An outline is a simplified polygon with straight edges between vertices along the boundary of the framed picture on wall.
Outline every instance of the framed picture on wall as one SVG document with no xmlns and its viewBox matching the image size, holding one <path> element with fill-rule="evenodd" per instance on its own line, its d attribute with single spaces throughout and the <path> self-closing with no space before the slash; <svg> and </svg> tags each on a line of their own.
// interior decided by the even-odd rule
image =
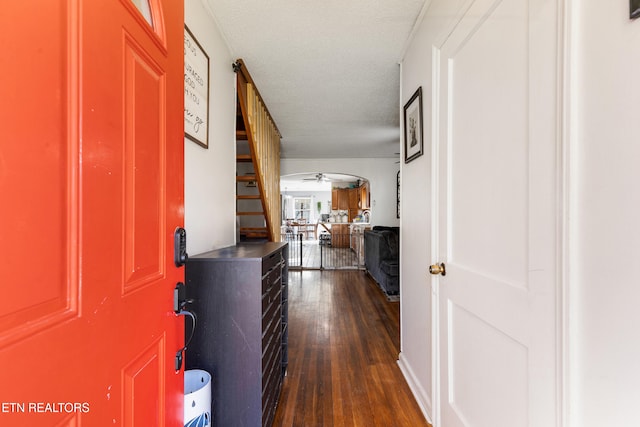
<svg viewBox="0 0 640 427">
<path fill-rule="evenodd" d="M 209 57 L 190 30 L 185 25 L 184 30 L 184 125 L 185 137 L 196 143 L 204 148 L 208 148 L 209 106 Z"/>
<path fill-rule="evenodd" d="M 640 0 L 630 0 L 630 19 L 636 19 L 636 18 L 640 17 Z"/>
<path fill-rule="evenodd" d="M 399 220 L 400 216 L 400 171 L 398 171 L 397 174 L 397 197 L 396 216 Z"/>
<path fill-rule="evenodd" d="M 408 163 L 423 154 L 423 123 L 422 100 L 422 91 L 420 86 L 408 102 L 404 105 L 404 151 L 405 163 Z"/>
</svg>

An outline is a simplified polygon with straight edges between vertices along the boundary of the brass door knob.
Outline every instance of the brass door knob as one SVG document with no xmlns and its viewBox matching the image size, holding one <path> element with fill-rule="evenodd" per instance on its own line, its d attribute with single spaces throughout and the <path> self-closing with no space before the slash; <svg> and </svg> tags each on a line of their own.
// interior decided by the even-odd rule
<svg viewBox="0 0 640 427">
<path fill-rule="evenodd" d="M 429 269 L 430 274 L 435 275 L 440 275 L 445 276 L 446 274 L 445 264 L 443 263 L 439 263 L 441 264 L 435 264 L 430 266 Z"/>
</svg>

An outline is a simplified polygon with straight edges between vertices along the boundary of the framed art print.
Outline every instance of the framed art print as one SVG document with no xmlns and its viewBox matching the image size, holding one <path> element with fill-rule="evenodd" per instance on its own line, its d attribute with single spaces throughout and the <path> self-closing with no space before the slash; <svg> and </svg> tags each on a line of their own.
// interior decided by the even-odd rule
<svg viewBox="0 0 640 427">
<path fill-rule="evenodd" d="M 636 19 L 636 18 L 640 17 L 640 0 L 630 0 L 630 19 Z"/>
<path fill-rule="evenodd" d="M 422 89 L 420 86 L 404 107 L 404 149 L 405 163 L 408 163 L 423 154 L 423 123 L 422 100 Z"/>
<path fill-rule="evenodd" d="M 184 30 L 184 90 L 185 94 L 184 101 L 184 125 L 185 137 L 196 143 L 204 148 L 208 148 L 209 104 L 209 57 L 189 29 L 185 25 Z"/>
</svg>

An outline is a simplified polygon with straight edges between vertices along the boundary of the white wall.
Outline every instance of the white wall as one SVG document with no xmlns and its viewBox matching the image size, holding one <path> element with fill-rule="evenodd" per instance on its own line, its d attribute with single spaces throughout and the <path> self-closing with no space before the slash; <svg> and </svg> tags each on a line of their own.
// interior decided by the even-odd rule
<svg viewBox="0 0 640 427">
<path fill-rule="evenodd" d="M 398 170 L 397 158 L 361 158 L 357 159 L 281 159 L 281 175 L 311 172 L 336 173 L 353 175 L 368 179 L 370 183 L 371 205 L 371 224 L 376 225 L 395 226 L 399 225 L 399 221 L 396 217 L 396 177 Z"/>
<path fill-rule="evenodd" d="M 424 120 L 423 124 L 424 154 L 407 164 L 402 161 L 401 170 L 401 258 L 400 290 L 401 302 L 401 344 L 400 365 L 412 388 L 416 398 L 432 421 L 432 382 L 431 307 L 432 301 L 427 271 L 431 255 L 431 125 L 430 117 L 431 79 L 430 55 L 431 49 L 423 32 L 419 32 L 406 54 L 402 64 L 401 83 L 401 101 L 402 107 L 408 101 L 418 88 L 422 87 Z M 400 156 L 404 160 L 404 145 Z"/>
<path fill-rule="evenodd" d="M 433 136 L 432 115 L 434 111 L 432 91 L 432 46 L 438 44 L 464 0 L 434 0 L 427 3 L 423 20 L 417 28 L 412 41 L 406 51 L 402 62 L 401 83 L 401 118 L 403 114 L 403 107 L 419 87 L 422 87 L 424 130 L 424 154 L 407 164 L 403 163 L 401 169 L 401 285 L 401 343 L 400 366 L 412 389 L 416 398 L 429 419 L 433 420 L 433 388 L 434 384 L 433 359 L 432 306 L 434 302 L 430 288 L 430 277 L 428 270 L 432 255 L 431 239 L 432 203 L 432 147 L 435 142 Z"/>
<path fill-rule="evenodd" d="M 628 1 L 573 0 L 571 22 L 573 27 L 572 70 L 573 95 L 571 102 L 573 131 L 570 156 L 571 208 L 569 312 L 567 316 L 570 320 L 570 379 L 571 427 L 607 426 L 639 426 L 638 403 L 640 399 L 640 253 L 640 27 L 640 20 L 630 22 Z"/>
<path fill-rule="evenodd" d="M 185 227 L 187 231 L 187 249 L 189 254 L 193 255 L 235 243 L 235 164 L 235 75 L 231 65 L 235 59 L 231 55 L 209 12 L 200 0 L 185 0 L 185 22 L 188 27 L 210 58 L 209 125 L 209 148 L 205 149 L 185 138 Z"/>
</svg>

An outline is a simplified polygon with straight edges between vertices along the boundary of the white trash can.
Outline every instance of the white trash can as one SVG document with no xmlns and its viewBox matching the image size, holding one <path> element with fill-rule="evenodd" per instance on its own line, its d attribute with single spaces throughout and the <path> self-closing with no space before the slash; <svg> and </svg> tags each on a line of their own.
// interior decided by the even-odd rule
<svg viewBox="0 0 640 427">
<path fill-rule="evenodd" d="M 207 372 L 203 370 L 194 369 L 185 371 L 184 380 L 184 427 L 203 427 L 211 425 L 211 375 Z"/>
</svg>

